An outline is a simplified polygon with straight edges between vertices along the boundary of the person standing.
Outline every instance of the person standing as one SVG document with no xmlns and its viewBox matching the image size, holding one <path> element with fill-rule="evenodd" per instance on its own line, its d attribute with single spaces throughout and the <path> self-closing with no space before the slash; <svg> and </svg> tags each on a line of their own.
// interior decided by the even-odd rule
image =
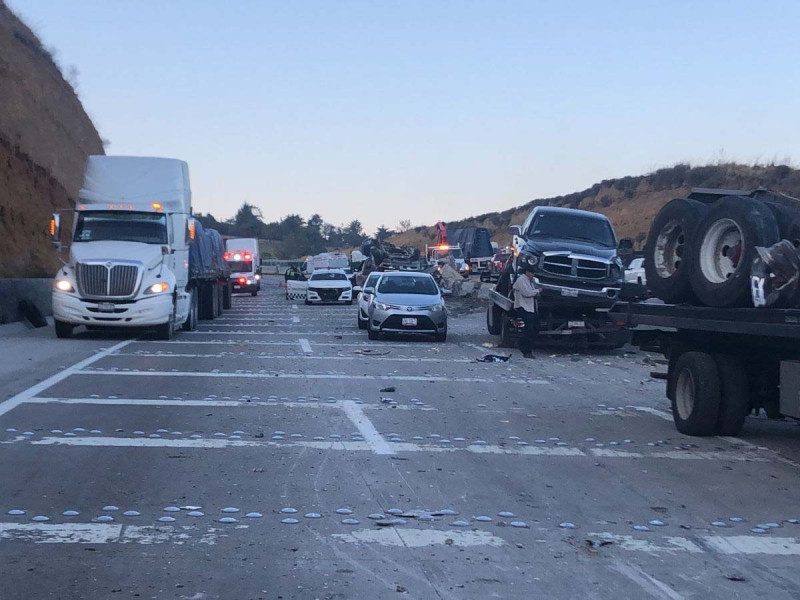
<svg viewBox="0 0 800 600">
<path fill-rule="evenodd" d="M 520 352 L 527 358 L 533 358 L 532 351 L 533 341 L 539 329 L 539 322 L 537 296 L 542 292 L 534 283 L 534 274 L 533 267 L 529 265 L 524 265 L 522 274 L 518 276 L 513 286 L 515 317 L 523 320 L 524 326 L 519 343 Z"/>
</svg>

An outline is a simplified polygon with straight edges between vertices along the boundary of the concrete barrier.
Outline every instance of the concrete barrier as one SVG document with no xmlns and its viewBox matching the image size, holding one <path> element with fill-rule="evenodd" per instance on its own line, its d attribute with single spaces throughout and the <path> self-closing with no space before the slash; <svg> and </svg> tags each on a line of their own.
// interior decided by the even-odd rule
<svg viewBox="0 0 800 600">
<path fill-rule="evenodd" d="M 0 279 L 0 324 L 9 323 L 24 320 L 24 316 L 19 312 L 18 305 L 21 300 L 27 300 L 34 303 L 44 316 L 52 315 L 51 294 L 52 278 L 14 279 Z"/>
</svg>

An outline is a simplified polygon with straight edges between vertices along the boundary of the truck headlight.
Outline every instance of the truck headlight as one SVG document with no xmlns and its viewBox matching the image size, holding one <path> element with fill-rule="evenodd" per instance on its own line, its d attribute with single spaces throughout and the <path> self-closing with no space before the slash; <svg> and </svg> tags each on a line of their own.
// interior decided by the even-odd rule
<svg viewBox="0 0 800 600">
<path fill-rule="evenodd" d="M 541 255 L 532 253 L 527 253 L 523 254 L 521 253 L 518 258 L 518 265 L 529 265 L 534 268 L 538 266 L 540 259 Z"/>
<path fill-rule="evenodd" d="M 610 277 L 615 280 L 621 280 L 623 276 L 623 272 L 621 266 L 617 264 L 612 264 L 610 267 Z"/>
<path fill-rule="evenodd" d="M 65 279 L 59 279 L 54 281 L 54 288 L 60 291 L 65 292 L 74 292 L 74 288 L 72 284 L 69 280 Z"/>
<path fill-rule="evenodd" d="M 170 287 L 168 283 L 164 282 L 158 282 L 153 284 L 146 289 L 144 293 L 148 295 L 158 294 L 165 293 L 170 291 Z"/>
</svg>

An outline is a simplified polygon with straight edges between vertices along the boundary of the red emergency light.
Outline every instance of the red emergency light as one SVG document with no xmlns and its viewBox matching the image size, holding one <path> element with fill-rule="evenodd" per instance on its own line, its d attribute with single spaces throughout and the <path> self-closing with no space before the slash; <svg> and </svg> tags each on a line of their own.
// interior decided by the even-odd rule
<svg viewBox="0 0 800 600">
<path fill-rule="evenodd" d="M 252 252 L 243 251 L 229 251 L 224 253 L 224 260 L 229 261 L 252 261 Z"/>
<path fill-rule="evenodd" d="M 242 285 L 246 284 L 246 280 L 247 281 L 245 277 L 240 277 L 238 278 L 238 282 L 241 286 Z"/>
</svg>

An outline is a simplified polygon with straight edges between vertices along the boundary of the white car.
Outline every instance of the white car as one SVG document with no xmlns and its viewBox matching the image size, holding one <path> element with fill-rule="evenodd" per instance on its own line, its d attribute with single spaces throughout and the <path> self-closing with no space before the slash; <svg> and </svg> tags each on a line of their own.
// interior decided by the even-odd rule
<svg viewBox="0 0 800 600">
<path fill-rule="evenodd" d="M 346 273 L 341 269 L 316 269 L 312 273 L 308 280 L 305 304 L 320 303 L 335 303 L 352 304 L 353 300 L 353 287 Z"/>
<path fill-rule="evenodd" d="M 359 294 L 358 299 L 358 312 L 357 321 L 359 329 L 366 329 L 368 324 L 369 317 L 368 316 L 369 305 L 374 297 L 375 288 L 383 272 L 375 271 L 368 276 L 362 288 L 357 287 L 353 290 Z"/>
<path fill-rule="evenodd" d="M 646 277 L 644 267 L 644 258 L 634 258 L 625 271 L 625 281 L 631 283 L 637 283 L 641 285 L 646 285 Z"/>
</svg>

